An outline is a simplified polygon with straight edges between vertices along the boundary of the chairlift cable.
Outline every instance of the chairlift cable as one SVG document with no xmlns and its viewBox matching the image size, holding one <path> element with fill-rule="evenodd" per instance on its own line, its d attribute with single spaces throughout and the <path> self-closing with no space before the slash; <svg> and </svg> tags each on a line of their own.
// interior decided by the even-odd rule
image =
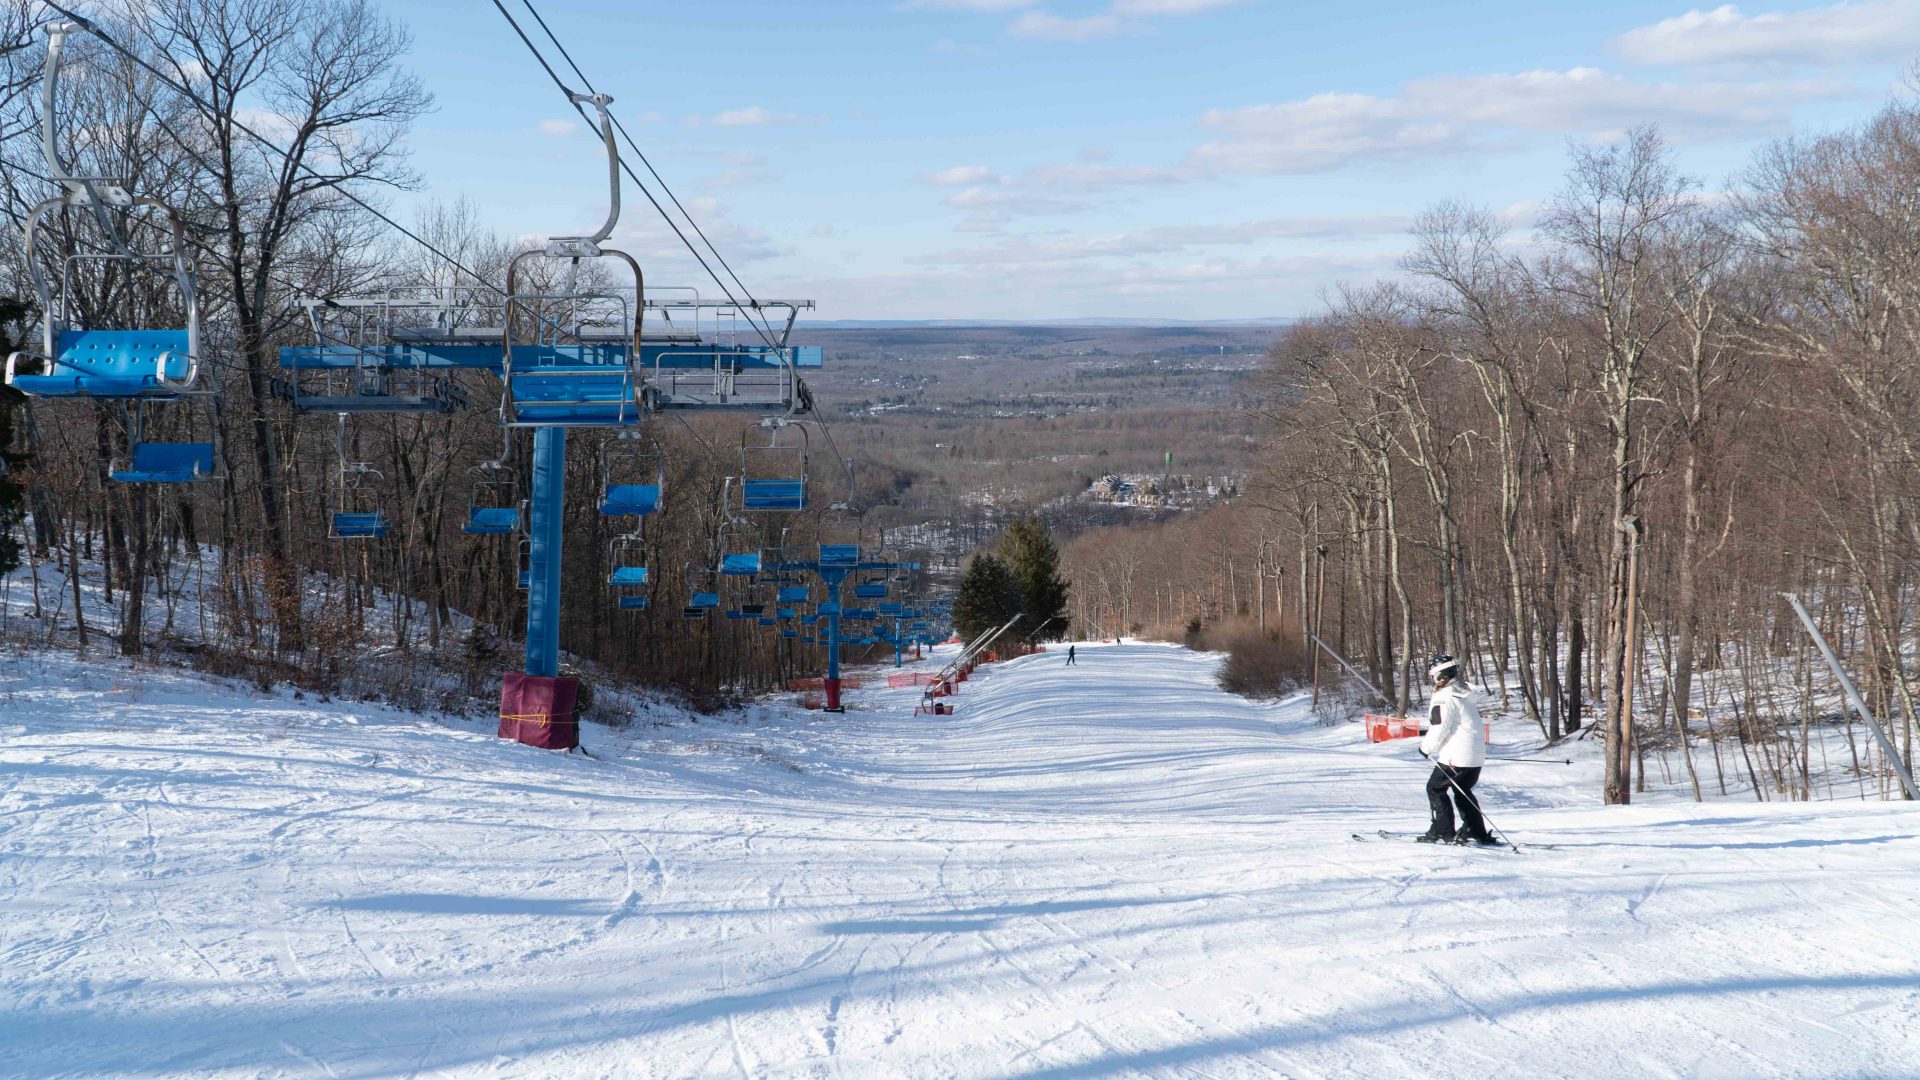
<svg viewBox="0 0 1920 1080">
<path fill-rule="evenodd" d="M 753 310 L 760 310 L 759 302 L 675 194 L 618 118 L 609 111 L 609 116 L 630 150 L 638 157 L 667 197 L 748 300 Z M 524 5 L 570 68 L 590 92 L 598 93 L 591 80 L 574 60 L 530 0 L 521 0 Z M 768 338 L 768 333 L 762 332 L 763 339 Z M 734 299 L 729 292 L 729 301 Z M 765 321 L 764 311 L 761 318 Z"/>
<path fill-rule="evenodd" d="M 688 251 L 697 261 L 710 279 L 719 287 L 730 303 L 746 312 L 757 310 L 757 300 L 753 309 L 741 303 L 700 252 L 687 237 L 685 232 L 666 210 L 650 189 L 634 171 L 629 163 L 623 157 L 619 163 L 622 170 L 634 183 Z M 580 102 L 574 99 L 571 90 L 509 11 L 501 0 L 492 0 L 495 6 L 555 85 L 568 100 L 571 107 L 592 129 L 593 123 Z M 776 347 L 769 329 L 764 327 L 748 313 L 747 319 L 768 347 Z M 611 108 L 606 111 L 611 118 Z M 636 317 L 640 316 L 641 312 L 636 312 Z"/>
</svg>

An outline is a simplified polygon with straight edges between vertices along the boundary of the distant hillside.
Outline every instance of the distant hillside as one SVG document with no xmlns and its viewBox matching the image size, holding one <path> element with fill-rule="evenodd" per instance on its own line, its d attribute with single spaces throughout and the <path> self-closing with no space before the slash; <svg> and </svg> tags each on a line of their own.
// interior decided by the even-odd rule
<svg viewBox="0 0 1920 1080">
<path fill-rule="evenodd" d="M 1033 320 L 813 320 L 807 325 L 818 328 L 845 329 L 918 328 L 955 329 L 1015 327 L 1126 327 L 1141 328 L 1164 327 L 1281 327 L 1291 325 L 1299 321 L 1295 316 L 1273 316 L 1246 319 L 1208 320 L 1190 320 L 1155 318 L 1118 318 L 1106 317 Z"/>
<path fill-rule="evenodd" d="M 862 499 L 890 508 L 881 517 L 892 527 L 936 524 L 982 538 L 1004 514 L 1044 508 L 1055 523 L 1072 530 L 1126 514 L 1086 496 L 1095 480 L 1111 475 L 1175 473 L 1209 478 L 1222 492 L 1237 489 L 1251 462 L 1253 419 L 1246 410 L 1251 384 L 1285 326 L 1163 325 L 1147 326 L 1010 324 L 957 326 L 909 325 L 863 327 L 814 325 L 796 330 L 795 340 L 823 348 L 826 367 L 807 376 L 841 452 L 871 464 L 861 481 Z"/>
</svg>

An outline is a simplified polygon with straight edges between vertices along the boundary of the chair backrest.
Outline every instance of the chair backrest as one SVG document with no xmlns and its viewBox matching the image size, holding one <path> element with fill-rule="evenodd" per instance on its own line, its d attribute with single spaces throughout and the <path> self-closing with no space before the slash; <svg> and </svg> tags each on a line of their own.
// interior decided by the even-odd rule
<svg viewBox="0 0 1920 1080">
<path fill-rule="evenodd" d="M 779 590 L 777 600 L 782 603 L 803 603 L 808 601 L 810 597 L 810 592 L 807 586 L 786 586 Z"/>
<path fill-rule="evenodd" d="M 386 532 L 386 525 L 380 511 L 372 512 L 337 512 L 332 515 L 332 526 L 334 537 L 343 539 L 360 538 L 382 538 Z"/>
<path fill-rule="evenodd" d="M 820 544 L 819 549 L 819 563 L 824 566 L 853 566 L 859 562 L 859 546 L 852 544 Z"/>
<path fill-rule="evenodd" d="M 519 530 L 521 517 L 518 507 L 472 507 L 463 531 L 470 534 L 483 535 L 505 535 Z"/>
<path fill-rule="evenodd" d="M 212 443 L 140 443 L 133 447 L 131 456 L 133 471 L 145 473 L 174 473 L 210 476 L 214 468 L 214 447 Z"/>
<path fill-rule="evenodd" d="M 613 569 L 609 579 L 609 583 L 616 586 L 624 586 L 637 587 L 646 585 L 649 577 L 648 568 L 643 566 L 622 566 Z"/>
<path fill-rule="evenodd" d="M 746 510 L 787 511 L 805 510 L 807 501 L 805 478 L 795 479 L 747 479 L 742 482 L 743 502 Z"/>
<path fill-rule="evenodd" d="M 60 333 L 56 342 L 59 365 L 113 378 L 137 378 L 157 375 L 164 356 L 166 378 L 176 381 L 184 380 L 192 369 L 188 351 L 188 332 L 184 329 L 155 330 L 67 330 Z"/>
<path fill-rule="evenodd" d="M 854 592 L 856 597 L 863 599 L 884 599 L 888 594 L 888 587 L 883 583 L 860 583 L 855 586 Z"/>
<path fill-rule="evenodd" d="M 608 486 L 600 508 L 601 514 L 609 516 L 645 516 L 658 510 L 662 488 L 656 484 L 620 484 Z"/>
<path fill-rule="evenodd" d="M 624 595 L 618 598 L 618 605 L 620 609 L 637 610 L 646 609 L 649 605 L 649 596 L 643 595 Z"/>
<path fill-rule="evenodd" d="M 718 593 L 708 592 L 701 592 L 693 594 L 688 607 L 704 609 L 718 608 L 720 604 L 720 598 Z"/>
<path fill-rule="evenodd" d="M 719 572 L 725 575 L 741 576 L 759 574 L 762 563 L 761 555 L 757 553 L 724 554 Z"/>
</svg>

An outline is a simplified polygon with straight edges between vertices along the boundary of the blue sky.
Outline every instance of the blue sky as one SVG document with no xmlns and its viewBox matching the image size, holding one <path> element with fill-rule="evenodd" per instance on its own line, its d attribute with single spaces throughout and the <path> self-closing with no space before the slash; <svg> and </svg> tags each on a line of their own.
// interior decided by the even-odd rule
<svg viewBox="0 0 1920 1080">
<path fill-rule="evenodd" d="M 756 294 L 817 299 L 820 318 L 1252 317 L 1309 313 L 1330 284 L 1391 274 L 1410 219 L 1438 199 L 1460 199 L 1509 212 L 1521 226 L 1558 187 L 1569 140 L 1605 139 L 1638 122 L 1660 123 L 1689 173 L 1722 188 L 1768 138 L 1856 123 L 1902 89 L 1902 75 L 1920 52 L 1920 0 L 1701 8 L 1672 3 L 1288 2 L 1281 0 L 536 0 L 542 13 Z M 511 236 L 579 232 L 600 220 L 605 186 L 597 148 L 488 0 L 393 0 L 388 9 L 416 34 L 412 63 L 439 103 L 414 132 L 415 163 L 429 199 L 469 198 L 490 226 Z M 698 273 L 635 191 L 617 235 L 648 266 L 650 283 L 698 283 Z"/>
</svg>

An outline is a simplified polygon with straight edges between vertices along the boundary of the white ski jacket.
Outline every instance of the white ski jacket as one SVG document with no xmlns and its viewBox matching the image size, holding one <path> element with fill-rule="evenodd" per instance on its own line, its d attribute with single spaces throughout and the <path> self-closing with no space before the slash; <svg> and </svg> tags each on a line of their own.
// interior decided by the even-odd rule
<svg viewBox="0 0 1920 1080">
<path fill-rule="evenodd" d="M 1420 749 L 1440 764 L 1461 768 L 1483 766 L 1486 759 L 1483 722 L 1468 692 L 1457 680 L 1435 691 L 1430 704 L 1430 728 L 1422 738 Z"/>
</svg>

